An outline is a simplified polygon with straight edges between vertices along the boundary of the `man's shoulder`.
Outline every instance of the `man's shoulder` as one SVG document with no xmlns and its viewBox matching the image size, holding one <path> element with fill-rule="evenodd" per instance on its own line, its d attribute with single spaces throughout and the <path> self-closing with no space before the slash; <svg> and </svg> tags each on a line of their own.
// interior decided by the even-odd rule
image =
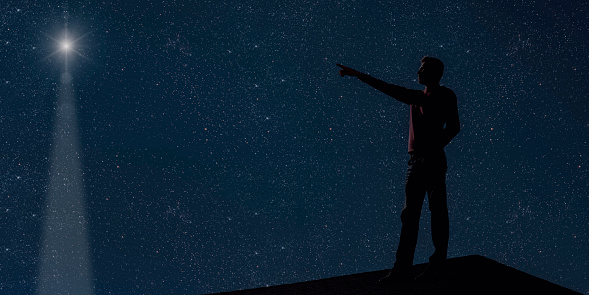
<svg viewBox="0 0 589 295">
<path fill-rule="evenodd" d="M 439 87 L 440 91 L 447 93 L 450 93 L 454 94 L 454 91 L 448 87 L 444 85 L 442 85 Z"/>
<path fill-rule="evenodd" d="M 440 85 L 439 91 L 440 95 L 447 99 L 453 100 L 457 100 L 456 95 L 453 90 L 447 87 L 442 85 L 441 87 Z"/>
</svg>

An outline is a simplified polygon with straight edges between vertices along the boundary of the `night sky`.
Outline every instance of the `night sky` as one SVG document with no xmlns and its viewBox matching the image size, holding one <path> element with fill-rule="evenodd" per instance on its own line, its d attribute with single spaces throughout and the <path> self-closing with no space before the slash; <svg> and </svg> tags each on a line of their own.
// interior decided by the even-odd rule
<svg viewBox="0 0 589 295">
<path fill-rule="evenodd" d="M 62 208 L 77 213 L 86 234 L 73 235 L 87 254 L 91 285 L 95 294 L 201 294 L 289 283 L 391 268 L 400 231 L 406 166 L 409 107 L 352 78 L 338 76 L 337 62 L 392 83 L 420 90 L 416 73 L 423 55 L 437 56 L 447 64 L 442 83 L 457 93 L 462 132 L 446 147 L 449 168 L 447 178 L 451 231 L 449 257 L 478 254 L 589 295 L 589 119 L 588 100 L 589 4 L 585 1 L 416 1 L 154 1 L 6 1 L 0 3 L 0 144 L 0 294 L 35 294 L 40 290 L 50 197 L 55 194 L 54 164 L 79 165 L 79 194 L 84 209 Z M 76 123 L 64 123 L 75 136 L 76 159 L 56 156 L 61 96 L 72 98 L 70 114 Z M 433 250 L 426 200 L 415 262 L 424 264 Z M 58 49 L 66 28 L 73 47 L 67 52 Z M 66 58 L 72 83 L 64 83 Z M 76 181 L 63 177 L 64 186 Z"/>
</svg>

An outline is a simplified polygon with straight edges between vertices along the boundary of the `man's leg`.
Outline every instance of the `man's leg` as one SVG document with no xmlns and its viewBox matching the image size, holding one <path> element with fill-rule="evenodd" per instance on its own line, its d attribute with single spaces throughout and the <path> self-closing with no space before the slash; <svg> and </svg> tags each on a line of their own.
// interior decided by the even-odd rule
<svg viewBox="0 0 589 295">
<path fill-rule="evenodd" d="M 409 162 L 406 179 L 405 192 L 405 203 L 401 215 L 402 226 L 398 248 L 396 254 L 395 268 L 408 268 L 413 265 L 413 260 L 418 237 L 420 215 L 426 191 L 426 187 L 424 183 L 424 178 L 423 159 L 419 158 L 412 158 Z"/>
<path fill-rule="evenodd" d="M 445 180 L 446 172 L 447 168 L 445 155 L 442 155 L 442 157 L 436 160 L 430 170 L 428 177 L 428 187 L 427 191 L 429 202 L 429 209 L 431 213 L 431 222 L 432 238 L 435 249 L 434 253 L 430 258 L 431 263 L 443 262 L 447 259 L 447 254 L 449 235 L 449 220 L 447 204 L 447 196 Z"/>
<path fill-rule="evenodd" d="M 415 277 L 411 270 L 418 236 L 420 212 L 425 197 L 426 187 L 423 181 L 423 159 L 416 159 L 416 157 L 412 157 L 408 164 L 405 189 L 405 203 L 401 215 L 402 226 L 400 239 L 396 254 L 396 261 L 392 270 L 386 277 L 380 280 L 381 283 L 392 284 L 403 284 L 408 282 Z"/>
<path fill-rule="evenodd" d="M 429 201 L 429 207 L 431 214 L 431 222 L 432 238 L 435 249 L 434 254 L 429 258 L 430 263 L 423 273 L 419 274 L 415 279 L 418 281 L 425 281 L 437 278 L 443 274 L 444 263 L 447 257 L 447 253 L 449 236 L 449 222 L 447 206 L 446 188 L 445 184 L 446 162 L 445 154 L 435 155 L 428 159 L 427 164 L 427 193 Z"/>
</svg>

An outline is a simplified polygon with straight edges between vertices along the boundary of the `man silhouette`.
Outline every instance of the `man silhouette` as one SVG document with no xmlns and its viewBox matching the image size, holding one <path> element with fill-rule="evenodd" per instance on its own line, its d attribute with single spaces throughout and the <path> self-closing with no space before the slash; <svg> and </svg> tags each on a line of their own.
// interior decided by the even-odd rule
<svg viewBox="0 0 589 295">
<path fill-rule="evenodd" d="M 405 185 L 405 203 L 401 214 L 402 228 L 394 265 L 389 275 L 380 281 L 387 283 L 404 283 L 414 278 L 411 272 L 418 235 L 420 212 L 427 192 L 429 202 L 429 209 L 431 213 L 431 224 L 432 238 L 435 250 L 430 259 L 428 270 L 418 277 L 424 278 L 438 271 L 447 258 L 447 253 L 449 234 L 449 223 L 445 180 L 447 165 L 444 147 L 460 132 L 460 126 L 457 108 L 457 98 L 452 90 L 439 84 L 443 74 L 444 66 L 441 60 L 426 56 L 421 61 L 421 66 L 417 74 L 419 83 L 426 86 L 424 90 L 413 90 L 385 82 L 353 69 L 339 64 L 341 76 L 355 76 L 361 81 L 390 96 L 410 106 L 408 153 L 410 154 Z"/>
</svg>

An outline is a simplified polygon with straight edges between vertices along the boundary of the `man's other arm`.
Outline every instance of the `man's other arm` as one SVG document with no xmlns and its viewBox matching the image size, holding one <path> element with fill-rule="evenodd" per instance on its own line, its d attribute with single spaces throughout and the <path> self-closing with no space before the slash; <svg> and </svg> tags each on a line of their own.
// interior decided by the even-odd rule
<svg viewBox="0 0 589 295">
<path fill-rule="evenodd" d="M 449 100 L 448 110 L 448 114 L 446 122 L 446 126 L 442 132 L 442 147 L 444 147 L 449 144 L 449 143 L 460 131 L 460 125 L 458 112 L 457 105 L 457 99 L 455 94 L 451 91 L 451 97 Z"/>
</svg>

